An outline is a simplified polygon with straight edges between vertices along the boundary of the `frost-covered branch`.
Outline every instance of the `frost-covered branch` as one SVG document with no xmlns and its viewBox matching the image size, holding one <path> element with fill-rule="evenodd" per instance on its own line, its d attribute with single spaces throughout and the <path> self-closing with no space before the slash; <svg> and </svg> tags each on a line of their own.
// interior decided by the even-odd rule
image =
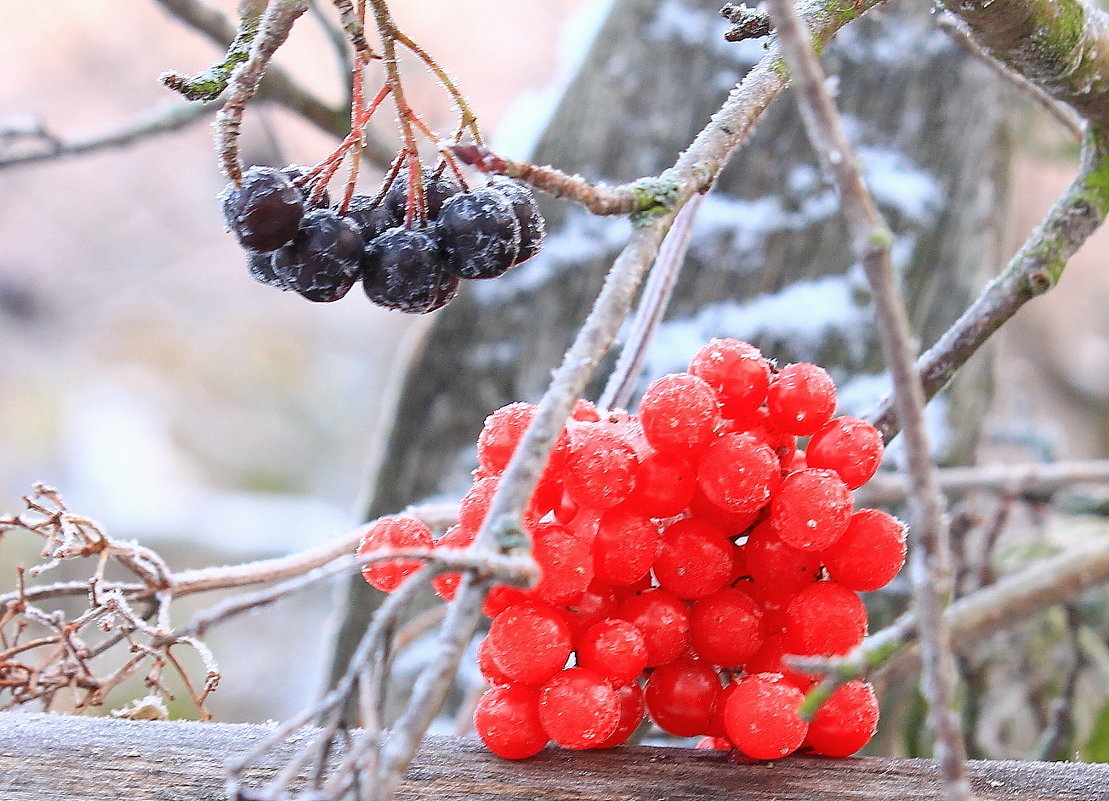
<svg viewBox="0 0 1109 801">
<path fill-rule="evenodd" d="M 826 84 L 826 77 L 816 58 L 809 33 L 790 0 L 769 0 L 768 7 L 787 64 L 792 72 L 801 113 L 809 137 L 825 171 L 832 176 L 856 257 L 860 260 L 870 287 L 878 324 L 878 333 L 893 388 L 893 403 L 902 426 L 906 469 L 911 487 L 909 498 L 913 543 L 910 565 L 910 579 L 924 657 L 922 688 L 927 699 L 936 752 L 949 801 L 966 801 L 972 797 L 965 764 L 966 752 L 960 722 L 954 710 L 957 675 L 943 609 L 952 590 L 950 543 L 944 513 L 944 501 L 939 489 L 924 420 L 925 397 L 915 367 L 917 349 L 890 257 L 892 235 L 862 179 L 859 164 Z"/>
</svg>

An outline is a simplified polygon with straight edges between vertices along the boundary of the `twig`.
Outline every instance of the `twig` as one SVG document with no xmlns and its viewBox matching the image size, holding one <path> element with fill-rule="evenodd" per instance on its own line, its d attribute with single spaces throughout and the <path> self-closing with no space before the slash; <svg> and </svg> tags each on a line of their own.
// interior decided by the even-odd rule
<svg viewBox="0 0 1109 801">
<path fill-rule="evenodd" d="M 952 589 L 950 545 L 943 514 L 944 502 L 939 490 L 924 421 L 925 398 L 915 367 L 916 350 L 907 314 L 890 261 L 891 233 L 862 180 L 858 162 L 826 85 L 826 78 L 816 58 L 809 33 L 790 0 L 769 0 L 768 7 L 786 60 L 793 74 L 800 108 L 808 135 L 826 172 L 833 177 L 855 254 L 861 260 L 874 300 L 880 340 L 893 385 L 893 400 L 902 428 L 906 465 L 912 489 L 909 497 L 914 545 L 911 556 L 910 575 L 924 658 L 922 685 L 929 707 L 929 718 L 935 738 L 935 750 L 949 801 L 966 801 L 972 797 L 965 763 L 966 753 L 959 720 L 953 709 L 957 676 L 943 609 Z"/>
<path fill-rule="evenodd" d="M 1082 139 L 1082 122 L 1073 109 L 1061 103 L 1027 78 L 996 59 L 984 50 L 957 17 L 949 12 L 945 12 L 936 16 L 936 24 L 939 29 L 947 34 L 967 52 L 974 56 L 1006 81 L 1031 97 L 1064 127 L 1077 142 Z"/>
<path fill-rule="evenodd" d="M 201 119 L 216 110 L 216 105 L 196 103 L 182 104 L 175 103 L 147 110 L 124 123 L 105 132 L 66 139 L 50 135 L 44 130 L 39 137 L 48 144 L 46 149 L 34 152 L 0 156 L 0 169 L 79 156 L 104 150 L 127 146 L 152 136 L 178 131 Z M 0 131 L 1 142 L 4 132 Z"/>
<path fill-rule="evenodd" d="M 644 287 L 641 298 L 619 358 L 598 401 L 600 407 L 606 409 L 626 407 L 642 372 L 649 346 L 664 315 L 683 266 L 697 213 L 704 196 L 697 194 L 692 196 L 676 217 L 673 225 L 663 241 Z"/>
<path fill-rule="evenodd" d="M 1081 610 L 1075 604 L 1066 604 L 1064 608 L 1067 642 L 1070 653 L 1071 662 L 1058 695 L 1052 702 L 1048 711 L 1048 724 L 1042 735 L 1032 758 L 1038 761 L 1065 760 L 1069 758 L 1070 744 L 1074 737 L 1074 724 L 1073 711 L 1078 682 L 1084 666 L 1084 660 L 1079 635 L 1083 623 Z"/>
<path fill-rule="evenodd" d="M 760 8 L 750 8 L 745 3 L 735 4 L 728 2 L 720 9 L 720 14 L 734 25 L 724 35 L 725 40 L 732 42 L 737 42 L 753 38 L 759 38 L 769 35 L 773 29 L 770 15 Z"/>
<path fill-rule="evenodd" d="M 981 490 L 1009 493 L 1045 496 L 1063 488 L 1086 483 L 1109 483 L 1109 459 L 1061 462 L 1020 464 L 995 464 L 966 467 L 940 468 L 937 473 L 940 489 L 947 495 L 962 495 Z M 905 474 L 880 472 L 855 493 L 856 504 L 865 506 L 886 505 L 904 500 L 909 490 L 909 483 Z"/>
<path fill-rule="evenodd" d="M 1109 135 L 1097 128 L 1090 128 L 1084 137 L 1081 164 L 1075 180 L 999 276 L 992 280 L 959 318 L 917 361 L 916 369 L 922 381 L 926 397 L 933 397 L 946 386 L 959 368 L 1008 320 L 1028 301 L 1054 287 L 1060 279 L 1069 259 L 1101 224 L 1109 210 L 1109 183 L 1101 177 L 1109 166 Z M 891 399 L 887 396 L 866 416 L 889 441 L 899 429 Z"/>
</svg>

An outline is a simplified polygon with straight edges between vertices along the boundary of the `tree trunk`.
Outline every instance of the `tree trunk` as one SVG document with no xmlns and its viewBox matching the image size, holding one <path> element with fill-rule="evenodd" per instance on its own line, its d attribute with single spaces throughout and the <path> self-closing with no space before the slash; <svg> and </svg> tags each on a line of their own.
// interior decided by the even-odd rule
<svg viewBox="0 0 1109 801">
<path fill-rule="evenodd" d="M 825 66 L 838 77 L 838 99 L 879 204 L 897 235 L 893 258 L 905 284 L 914 326 L 928 344 L 959 314 L 1000 259 L 1008 149 L 996 79 L 934 27 L 926 4 L 899 11 L 874 13 L 846 28 L 824 53 Z M 841 387 L 841 411 L 861 413 L 884 391 L 880 353 L 862 272 L 854 263 L 832 186 L 821 177 L 790 93 L 770 109 L 704 203 L 684 270 L 662 329 L 651 348 L 644 381 L 683 367 L 698 346 L 713 335 L 750 339 L 780 364 L 808 359 L 827 366 Z M 408 374 L 367 513 L 370 519 L 427 498 L 459 498 L 475 465 L 474 442 L 486 415 L 509 401 L 538 399 L 631 227 L 625 219 L 596 218 L 567 203 L 543 202 L 549 233 L 543 253 L 493 282 L 473 282 L 437 317 Z M 743 74 L 764 53 L 763 40 L 732 44 L 722 39 L 727 26 L 712 5 L 696 0 L 616 0 L 573 83 L 569 86 L 531 158 L 592 179 L 620 182 L 659 173 L 673 162 Z M 947 459 L 966 458 L 974 444 L 987 371 L 973 364 L 967 377 L 940 401 L 937 433 Z M 376 601 L 360 578 L 351 582 L 347 612 L 336 649 L 335 670 L 342 670 Z"/>
</svg>

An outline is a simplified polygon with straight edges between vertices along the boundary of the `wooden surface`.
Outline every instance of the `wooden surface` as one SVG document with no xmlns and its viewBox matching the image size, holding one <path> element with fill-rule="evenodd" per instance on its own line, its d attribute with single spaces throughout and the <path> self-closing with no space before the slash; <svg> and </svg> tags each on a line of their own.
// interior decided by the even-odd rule
<svg viewBox="0 0 1109 801">
<path fill-rule="evenodd" d="M 475 742 L 441 737 L 429 740 L 414 763 L 399 798 L 407 799 L 498 801 L 533 799 L 635 801 L 919 801 L 942 798 L 931 761 L 861 757 L 838 760 L 796 757 L 770 763 L 732 764 L 723 753 L 670 748 L 626 747 L 600 752 L 574 752 L 551 748 L 531 760 L 509 762 L 493 757 Z M 145 722 L 0 713 L 0 799 L 7 801 L 222 801 L 222 761 L 258 740 L 267 729 L 254 725 Z M 974 790 L 981 801 L 1109 801 L 1109 764 L 993 762 L 971 762 Z"/>
</svg>

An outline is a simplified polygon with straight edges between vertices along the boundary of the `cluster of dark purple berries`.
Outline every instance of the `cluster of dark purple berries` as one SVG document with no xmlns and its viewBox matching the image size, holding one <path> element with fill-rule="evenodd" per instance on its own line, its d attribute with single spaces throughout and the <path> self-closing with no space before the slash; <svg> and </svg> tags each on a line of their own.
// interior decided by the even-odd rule
<svg viewBox="0 0 1109 801">
<path fill-rule="evenodd" d="M 331 207 L 326 192 L 316 205 L 310 201 L 309 192 L 299 186 L 305 171 L 293 165 L 282 169 L 254 166 L 244 174 L 241 186 L 229 185 L 219 197 L 227 225 L 246 251 L 251 275 L 261 283 L 296 292 L 314 302 L 332 302 L 344 296 L 359 279 L 369 299 L 380 306 L 409 313 L 427 313 L 442 307 L 455 296 L 460 279 L 494 278 L 538 253 L 544 236 L 544 223 L 530 189 L 503 177 L 466 190 L 445 171 L 423 170 L 423 210 L 405 215 L 411 194 L 407 172 L 400 172 L 380 198 L 355 193 L 344 215 Z"/>
</svg>

